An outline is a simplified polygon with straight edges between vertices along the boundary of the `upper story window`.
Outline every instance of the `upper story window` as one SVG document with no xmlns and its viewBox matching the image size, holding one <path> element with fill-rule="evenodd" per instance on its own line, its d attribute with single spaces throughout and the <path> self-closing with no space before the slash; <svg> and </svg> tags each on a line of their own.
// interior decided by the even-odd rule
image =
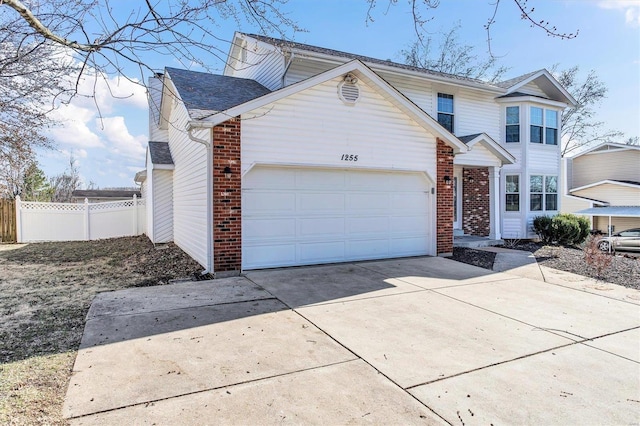
<svg viewBox="0 0 640 426">
<path fill-rule="evenodd" d="M 530 175 L 530 211 L 557 211 L 558 207 L 557 202 L 558 198 L 557 191 L 557 176 Z"/>
<path fill-rule="evenodd" d="M 452 133 L 454 128 L 454 122 L 453 95 L 446 94 L 442 93 L 438 93 L 437 106 L 437 113 L 438 121 L 441 125 Z"/>
<path fill-rule="evenodd" d="M 506 108 L 506 142 L 520 142 L 520 110 L 518 106 L 510 106 Z"/>
<path fill-rule="evenodd" d="M 558 145 L 558 113 L 554 110 L 548 110 L 538 107 L 530 107 L 530 142 L 535 143 L 553 145 Z"/>
</svg>

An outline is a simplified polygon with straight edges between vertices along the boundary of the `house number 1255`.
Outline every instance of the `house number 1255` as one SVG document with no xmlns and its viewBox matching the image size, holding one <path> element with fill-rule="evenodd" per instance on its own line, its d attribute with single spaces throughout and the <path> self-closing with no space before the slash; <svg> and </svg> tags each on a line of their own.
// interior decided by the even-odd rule
<svg viewBox="0 0 640 426">
<path fill-rule="evenodd" d="M 341 160 L 344 161 L 351 161 L 355 162 L 358 161 L 358 155 L 350 154 L 344 154 L 341 156 Z"/>
</svg>

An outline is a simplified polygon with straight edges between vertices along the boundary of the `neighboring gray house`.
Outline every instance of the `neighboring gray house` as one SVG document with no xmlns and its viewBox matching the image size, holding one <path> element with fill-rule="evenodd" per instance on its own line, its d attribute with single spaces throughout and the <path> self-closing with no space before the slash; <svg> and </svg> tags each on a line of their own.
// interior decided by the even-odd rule
<svg viewBox="0 0 640 426">
<path fill-rule="evenodd" d="M 112 201 L 131 200 L 135 194 L 139 199 L 141 196 L 141 191 L 137 190 L 74 190 L 72 193 L 72 202 L 79 203 L 84 203 L 85 199 L 92 203 Z"/>
<path fill-rule="evenodd" d="M 558 178 L 560 170 L 560 113 L 575 101 L 545 69 L 497 84 L 489 83 L 327 49 L 236 32 L 223 76 L 169 68 L 150 82 L 150 141 L 146 170 L 137 177 L 144 182 L 150 226 L 149 237 L 155 242 L 170 237 L 210 272 L 234 272 L 249 269 L 419 255 L 444 255 L 452 252 L 454 233 L 475 235 L 493 239 L 533 237 L 530 227 L 534 215 L 556 213 L 559 208 Z"/>
</svg>

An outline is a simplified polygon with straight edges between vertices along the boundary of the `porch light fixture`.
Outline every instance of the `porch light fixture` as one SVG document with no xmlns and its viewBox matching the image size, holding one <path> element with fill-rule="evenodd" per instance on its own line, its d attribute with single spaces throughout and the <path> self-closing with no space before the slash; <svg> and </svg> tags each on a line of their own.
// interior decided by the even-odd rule
<svg viewBox="0 0 640 426">
<path fill-rule="evenodd" d="M 443 179 L 445 185 L 449 185 L 451 184 L 451 180 L 450 176 L 446 175 L 445 175 Z"/>
<path fill-rule="evenodd" d="M 228 166 L 226 166 L 223 171 L 224 174 L 227 179 L 231 179 L 232 173 L 232 171 L 230 167 Z"/>
</svg>

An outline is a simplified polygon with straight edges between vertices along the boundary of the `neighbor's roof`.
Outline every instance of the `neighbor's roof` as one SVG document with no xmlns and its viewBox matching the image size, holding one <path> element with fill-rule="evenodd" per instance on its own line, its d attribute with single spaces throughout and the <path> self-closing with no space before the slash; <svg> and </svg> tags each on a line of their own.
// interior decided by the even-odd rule
<svg viewBox="0 0 640 426">
<path fill-rule="evenodd" d="M 578 211 L 574 213 L 581 214 L 591 216 L 604 216 L 627 217 L 640 217 L 640 206 L 609 206 L 605 207 L 595 207 Z"/>
<path fill-rule="evenodd" d="M 169 147 L 169 144 L 166 142 L 160 142 L 150 141 L 148 143 L 151 160 L 152 164 L 159 165 L 172 165 L 174 164 Z"/>
<path fill-rule="evenodd" d="M 72 197 L 77 198 L 129 198 L 135 196 L 140 197 L 142 193 L 138 190 L 74 190 L 72 193 Z"/>
<path fill-rule="evenodd" d="M 429 75 L 448 79 L 468 82 L 485 86 L 490 89 L 497 90 L 497 85 L 481 80 L 432 70 L 400 63 L 394 62 L 390 60 L 384 60 L 321 47 L 259 35 L 243 33 L 245 35 L 281 48 L 311 52 L 324 55 L 344 58 L 348 60 L 352 60 L 356 59 L 364 63 L 382 65 L 400 69 L 422 73 Z"/>
<path fill-rule="evenodd" d="M 253 80 L 172 68 L 167 67 L 166 71 L 169 75 L 187 109 L 192 109 L 212 111 L 223 111 L 272 92 L 259 83 Z"/>
</svg>

